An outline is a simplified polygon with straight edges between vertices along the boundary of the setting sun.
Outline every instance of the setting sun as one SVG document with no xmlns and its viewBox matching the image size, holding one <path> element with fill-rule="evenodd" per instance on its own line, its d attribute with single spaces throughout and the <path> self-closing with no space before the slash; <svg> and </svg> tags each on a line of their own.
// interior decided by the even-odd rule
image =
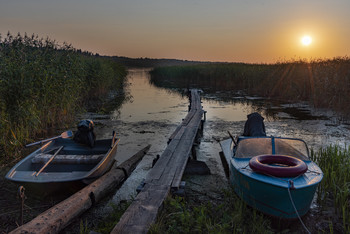
<svg viewBox="0 0 350 234">
<path fill-rule="evenodd" d="M 306 35 L 307 36 L 303 36 L 301 40 L 301 43 L 305 46 L 307 46 L 311 44 L 312 42 L 312 38 L 311 37 Z"/>
</svg>

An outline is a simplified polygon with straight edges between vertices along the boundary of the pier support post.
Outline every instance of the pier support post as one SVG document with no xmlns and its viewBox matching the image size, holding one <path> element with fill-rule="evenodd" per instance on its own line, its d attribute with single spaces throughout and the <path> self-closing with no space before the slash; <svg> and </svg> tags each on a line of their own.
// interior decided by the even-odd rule
<svg viewBox="0 0 350 234">
<path fill-rule="evenodd" d="M 195 160 L 197 160 L 197 155 L 196 148 L 195 147 L 197 146 L 193 145 L 191 150 L 192 158 Z"/>
</svg>

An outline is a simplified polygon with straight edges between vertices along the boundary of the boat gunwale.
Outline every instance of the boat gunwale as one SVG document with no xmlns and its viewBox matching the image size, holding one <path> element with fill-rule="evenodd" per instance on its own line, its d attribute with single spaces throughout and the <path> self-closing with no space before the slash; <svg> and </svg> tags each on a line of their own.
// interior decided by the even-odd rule
<svg viewBox="0 0 350 234">
<path fill-rule="evenodd" d="M 42 152 L 52 144 L 53 147 L 55 144 L 55 140 L 50 141 L 25 157 L 13 166 L 10 171 L 6 174 L 5 178 L 13 182 L 18 183 L 32 183 L 39 184 L 60 183 L 64 183 L 78 181 L 86 180 L 90 180 L 101 176 L 101 173 L 97 173 L 94 177 L 94 174 L 109 158 L 113 156 L 112 153 L 115 152 L 119 142 L 118 138 L 114 143 L 114 145 L 109 147 L 103 158 L 92 168 L 88 171 L 82 176 L 71 178 L 67 178 L 61 179 L 48 178 L 51 180 L 29 180 L 25 178 L 17 178 L 11 177 L 19 170 L 17 170 L 20 165 L 25 162 L 32 159 L 34 157 L 41 151 Z M 61 175 L 67 174 L 67 175 L 72 173 L 72 171 L 68 172 L 60 172 Z M 101 139 L 101 141 L 106 141 L 112 139 Z M 114 159 L 109 167 L 110 168 L 113 164 Z M 66 165 L 71 165 L 70 163 Z"/>
</svg>

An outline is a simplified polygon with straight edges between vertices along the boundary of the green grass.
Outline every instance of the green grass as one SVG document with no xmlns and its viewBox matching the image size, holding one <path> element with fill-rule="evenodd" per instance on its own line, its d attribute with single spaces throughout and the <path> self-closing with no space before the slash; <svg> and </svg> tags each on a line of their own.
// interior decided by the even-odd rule
<svg viewBox="0 0 350 234">
<path fill-rule="evenodd" d="M 109 234 L 113 229 L 123 214 L 127 209 L 131 203 L 131 200 L 130 202 L 122 203 L 121 203 L 118 205 L 111 204 L 112 209 L 113 207 L 113 212 L 106 218 L 101 222 L 100 222 L 96 228 L 93 228 L 93 230 L 99 233 L 104 234 Z M 81 232 L 89 233 L 88 228 L 83 226 L 81 226 Z"/>
<path fill-rule="evenodd" d="M 83 110 L 88 103 L 92 100 L 98 99 L 107 94 L 110 89 L 123 89 L 126 72 L 125 68 L 110 60 L 99 57 L 87 52 L 78 51 L 68 44 L 59 45 L 55 40 L 39 38 L 35 36 L 20 35 L 14 36 L 9 33 L 4 37 L 0 37 L 0 156 L 0 162 L 11 160 L 20 154 L 20 150 L 25 142 L 32 141 L 37 135 L 44 136 L 47 130 L 56 127 L 64 127 L 67 123 L 72 121 L 77 113 Z"/>
<path fill-rule="evenodd" d="M 334 207 L 335 211 L 334 218 L 341 217 L 343 232 L 350 233 L 350 163 L 350 146 L 344 149 L 336 145 L 332 145 L 323 149 L 322 149 L 317 152 L 312 152 L 312 158 L 321 168 L 324 174 L 323 179 L 318 188 L 317 194 L 318 202 L 323 210 L 326 210 L 330 207 Z M 337 223 L 337 220 L 332 221 Z"/>
<path fill-rule="evenodd" d="M 224 201 L 218 204 L 213 201 L 209 201 L 205 204 L 195 204 L 190 201 L 186 201 L 182 198 L 177 197 L 173 198 L 168 197 L 165 203 L 164 208 L 158 219 L 157 223 L 151 226 L 149 233 L 272 233 L 272 231 L 269 220 L 255 210 L 247 207 L 235 194 L 231 189 L 224 192 Z"/>
</svg>

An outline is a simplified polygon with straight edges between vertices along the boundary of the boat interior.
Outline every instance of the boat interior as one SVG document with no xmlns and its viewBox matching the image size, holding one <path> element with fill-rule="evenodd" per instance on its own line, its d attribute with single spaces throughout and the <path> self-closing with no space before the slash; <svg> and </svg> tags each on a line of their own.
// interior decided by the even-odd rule
<svg viewBox="0 0 350 234">
<path fill-rule="evenodd" d="M 97 140 L 95 146 L 92 148 L 85 145 L 76 143 L 70 139 L 58 139 L 41 147 L 41 149 L 34 152 L 26 158 L 17 166 L 16 170 L 11 173 L 10 177 L 25 178 L 31 175 L 30 177 L 44 178 L 49 176 L 53 176 L 57 179 L 68 176 L 64 172 L 68 173 L 72 176 L 82 176 L 93 169 L 106 155 L 111 146 L 111 140 Z M 55 153 L 57 153 L 54 158 L 44 169 L 39 176 L 35 176 L 48 161 L 53 157 Z"/>
</svg>

